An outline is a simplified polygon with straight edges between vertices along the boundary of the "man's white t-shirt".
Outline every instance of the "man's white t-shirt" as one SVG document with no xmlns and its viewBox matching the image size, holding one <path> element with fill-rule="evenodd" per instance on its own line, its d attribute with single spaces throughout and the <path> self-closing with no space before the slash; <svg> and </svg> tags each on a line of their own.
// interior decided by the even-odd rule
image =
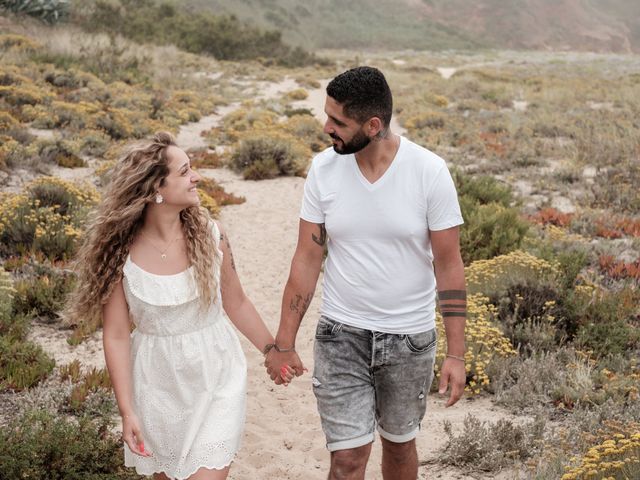
<svg viewBox="0 0 640 480">
<path fill-rule="evenodd" d="M 306 180 L 300 217 L 309 222 L 325 225 L 328 237 L 328 254 L 325 266 L 321 314 L 348 325 L 375 331 L 398 334 L 411 334 L 426 331 L 435 326 L 435 308 L 436 288 L 429 232 L 446 229 L 463 223 L 454 183 L 443 159 L 402 136 L 396 156 L 382 177 L 372 184 L 362 174 L 353 155 L 339 155 L 331 147 L 314 158 Z"/>
</svg>

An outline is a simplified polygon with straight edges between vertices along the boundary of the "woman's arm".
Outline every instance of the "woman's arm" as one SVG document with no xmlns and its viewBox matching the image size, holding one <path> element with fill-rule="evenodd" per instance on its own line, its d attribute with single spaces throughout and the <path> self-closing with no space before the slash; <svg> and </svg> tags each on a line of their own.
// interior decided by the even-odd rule
<svg viewBox="0 0 640 480">
<path fill-rule="evenodd" d="M 144 450 L 144 442 L 139 426 L 139 421 L 133 408 L 132 393 L 132 381 L 130 351 L 130 324 L 129 315 L 123 288 L 121 280 L 115 287 L 107 302 L 103 307 L 103 343 L 106 363 L 123 423 L 123 439 L 134 453 L 144 456 L 151 455 Z"/>
<path fill-rule="evenodd" d="M 262 352 L 267 344 L 274 343 L 274 338 L 259 315 L 251 301 L 245 294 L 238 277 L 228 236 L 219 224 L 220 238 L 219 246 L 223 254 L 223 260 L 221 268 L 221 290 L 223 307 L 231 321 L 236 327 L 256 348 Z"/>
</svg>

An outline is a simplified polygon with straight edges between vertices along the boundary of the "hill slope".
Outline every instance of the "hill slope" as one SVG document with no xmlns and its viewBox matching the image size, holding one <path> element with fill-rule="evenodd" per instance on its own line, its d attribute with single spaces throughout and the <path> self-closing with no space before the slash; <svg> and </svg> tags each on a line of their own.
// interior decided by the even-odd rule
<svg viewBox="0 0 640 480">
<path fill-rule="evenodd" d="M 568 50 L 629 53 L 640 52 L 640 3 L 636 0 L 523 0 L 506 2 L 502 0 L 352 0 L 348 2 L 337 0 L 317 0 L 310 2 L 299 0 L 188 0 L 187 4 L 196 10 L 203 8 L 219 13 L 231 13 L 257 24 L 279 29 L 287 41 L 309 48 L 348 48 L 431 49 L 493 47 L 498 48 Z"/>
</svg>

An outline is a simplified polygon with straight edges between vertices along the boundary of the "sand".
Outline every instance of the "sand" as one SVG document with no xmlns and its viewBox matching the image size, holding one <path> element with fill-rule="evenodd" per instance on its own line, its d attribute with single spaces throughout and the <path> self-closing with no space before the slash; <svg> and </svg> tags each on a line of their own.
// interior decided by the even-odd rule
<svg viewBox="0 0 640 480">
<path fill-rule="evenodd" d="M 239 480 L 259 479 L 318 480 L 326 478 L 329 460 L 311 386 L 311 372 L 299 378 L 288 387 L 274 385 L 265 373 L 262 355 L 243 337 L 242 344 L 247 356 L 249 375 L 247 416 L 243 444 L 231 470 L 230 479 Z M 200 169 L 204 176 L 214 178 L 229 192 L 246 197 L 246 203 L 223 208 L 220 220 L 230 239 L 241 281 L 245 290 L 274 334 L 279 320 L 281 297 L 297 239 L 298 217 L 304 182 L 302 178 L 280 178 L 255 182 L 246 181 L 228 169 Z M 452 422 L 455 431 L 460 429 L 465 416 L 470 413 L 481 419 L 494 421 L 500 418 L 512 418 L 508 413 L 493 405 L 490 398 L 462 399 L 456 406 L 444 409 L 444 398 L 434 395 L 429 398 L 427 415 L 417 441 L 419 457 L 421 464 L 419 478 L 460 479 L 472 477 L 458 470 L 438 465 L 438 452 L 447 442 L 442 426 L 443 419 Z M 67 332 L 54 325 L 44 325 L 35 323 L 30 338 L 42 345 L 61 366 L 77 358 L 86 367 L 104 367 L 100 330 L 79 346 L 73 347 L 66 343 Z M 301 358 L 308 370 L 313 371 L 313 334 L 318 317 L 321 295 L 321 278 L 313 300 L 299 332 L 297 346 Z M 226 108 L 196 124 L 185 125 L 178 137 L 181 147 L 186 149 L 204 146 L 198 131 L 212 127 L 230 109 Z M 381 479 L 380 466 L 381 458 L 380 441 L 375 440 L 366 479 Z M 308 100 L 300 103 L 312 108 L 318 116 L 325 97 L 319 91 L 311 91 Z M 496 477 L 489 475 L 473 476 L 473 478 L 516 478 L 514 472 L 504 472 Z M 283 91 L 271 85 L 267 92 Z"/>
</svg>

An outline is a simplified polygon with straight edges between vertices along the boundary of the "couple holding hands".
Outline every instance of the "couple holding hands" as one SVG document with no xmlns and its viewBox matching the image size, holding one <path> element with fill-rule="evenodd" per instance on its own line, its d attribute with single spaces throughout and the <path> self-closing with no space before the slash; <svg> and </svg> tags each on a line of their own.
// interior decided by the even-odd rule
<svg viewBox="0 0 640 480">
<path fill-rule="evenodd" d="M 383 444 L 382 471 L 385 479 L 416 479 L 418 466 L 415 438 L 426 409 L 426 400 L 432 383 L 437 342 L 435 324 L 436 296 L 444 319 L 448 349 L 441 371 L 440 394 L 450 390 L 447 406 L 460 399 L 465 385 L 464 340 L 466 301 L 463 265 L 459 251 L 458 228 L 463 223 L 455 188 L 445 162 L 435 154 L 390 131 L 393 97 L 383 74 L 373 67 L 356 67 L 337 76 L 327 86 L 325 131 L 334 144 L 314 158 L 304 186 L 298 242 L 283 295 L 281 318 L 275 339 L 244 292 L 237 275 L 228 234 L 201 209 L 196 188 L 200 177 L 170 135 L 163 132 L 131 147 L 120 160 L 78 254 L 78 282 L 68 310 L 78 318 L 103 318 L 105 356 L 122 420 L 126 465 L 157 479 L 225 479 L 239 445 L 245 422 L 247 364 L 236 333 L 236 329 L 264 354 L 267 372 L 276 384 L 287 384 L 306 370 L 294 347 L 298 329 L 312 299 L 325 255 L 323 300 L 315 337 L 312 384 L 331 459 L 329 479 L 363 479 L 376 428 Z"/>
</svg>

